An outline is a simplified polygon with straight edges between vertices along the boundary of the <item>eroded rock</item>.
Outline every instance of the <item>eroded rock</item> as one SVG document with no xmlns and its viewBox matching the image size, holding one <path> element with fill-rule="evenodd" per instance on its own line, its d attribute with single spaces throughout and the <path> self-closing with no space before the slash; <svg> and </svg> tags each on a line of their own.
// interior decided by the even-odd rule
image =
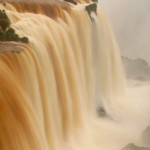
<svg viewBox="0 0 150 150">
<path fill-rule="evenodd" d="M 136 144 L 131 143 L 129 144 L 120 150 L 150 150 L 150 147 L 142 147 L 144 146 L 140 147 L 135 145 Z"/>
<path fill-rule="evenodd" d="M 149 126 L 143 131 L 142 135 L 141 139 L 142 137 L 142 144 L 146 146 L 149 146 L 150 148 L 150 126 Z"/>
<path fill-rule="evenodd" d="M 106 112 L 104 108 L 105 107 L 99 106 L 97 109 L 97 113 L 99 117 L 105 117 L 106 116 Z"/>
</svg>

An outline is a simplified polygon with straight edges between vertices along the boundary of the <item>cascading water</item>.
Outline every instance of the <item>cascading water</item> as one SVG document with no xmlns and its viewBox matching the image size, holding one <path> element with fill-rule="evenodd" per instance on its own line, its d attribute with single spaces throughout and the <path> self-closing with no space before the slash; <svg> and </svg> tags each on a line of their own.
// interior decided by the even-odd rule
<svg viewBox="0 0 150 150">
<path fill-rule="evenodd" d="M 1 2 L 0 9 L 5 10 L 11 22 L 11 27 L 21 36 L 25 36 L 29 38 L 29 44 L 15 43 L 14 49 L 22 49 L 21 53 L 9 52 L 10 46 L 6 42 L 5 49 L 9 51 L 0 54 L 0 138 L 0 149 L 3 150 L 118 150 L 127 144 L 133 138 L 127 128 L 125 131 L 126 124 L 121 125 L 122 121 L 118 122 L 122 116 L 116 113 L 124 115 L 129 111 L 124 109 L 126 107 L 125 94 L 125 80 L 118 48 L 114 36 L 107 18 L 102 9 L 98 6 L 96 13 L 92 12 L 90 17 L 85 7 L 93 2 L 87 2 L 79 1 L 77 6 L 67 2 L 57 1 L 31 1 L 27 2 L 23 1 L 11 0 L 13 1 Z M 103 107 L 107 117 L 99 119 L 96 114 L 96 109 L 97 105 Z M 1 45 L 0 49 L 5 50 Z"/>
</svg>

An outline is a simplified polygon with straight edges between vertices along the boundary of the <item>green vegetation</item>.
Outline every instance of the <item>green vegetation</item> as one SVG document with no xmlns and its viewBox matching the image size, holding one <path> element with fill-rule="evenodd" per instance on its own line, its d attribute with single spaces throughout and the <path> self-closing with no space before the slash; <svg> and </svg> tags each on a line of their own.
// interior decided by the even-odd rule
<svg viewBox="0 0 150 150">
<path fill-rule="evenodd" d="M 5 31 L 10 25 L 10 21 L 7 19 L 0 19 L 0 26 L 2 31 Z"/>
<path fill-rule="evenodd" d="M 71 3 L 75 5 L 77 5 L 77 1 L 75 0 L 64 0 Z"/>
<path fill-rule="evenodd" d="M 93 2 L 98 3 L 98 0 L 92 0 Z"/>
<path fill-rule="evenodd" d="M 15 30 L 14 29 L 10 27 L 11 23 L 7 15 L 6 14 L 5 10 L 0 10 L 0 41 L 14 41 L 18 42 L 29 43 L 29 39 L 26 37 L 19 37 L 19 35 L 15 33 Z"/>
<path fill-rule="evenodd" d="M 85 8 L 85 9 L 88 13 L 88 15 L 89 15 L 91 20 L 94 21 L 92 17 L 91 18 L 91 14 L 93 11 L 96 15 L 97 13 L 97 4 L 95 3 L 94 3 L 87 5 Z"/>
</svg>

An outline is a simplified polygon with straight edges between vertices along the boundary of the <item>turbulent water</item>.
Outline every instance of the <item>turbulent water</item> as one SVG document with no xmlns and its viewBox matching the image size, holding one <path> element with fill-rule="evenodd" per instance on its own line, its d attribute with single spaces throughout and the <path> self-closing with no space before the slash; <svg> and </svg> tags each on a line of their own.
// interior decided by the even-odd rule
<svg viewBox="0 0 150 150">
<path fill-rule="evenodd" d="M 2 2 L 0 8 L 5 9 L 7 14 L 11 21 L 11 27 L 15 29 L 20 36 L 28 36 L 30 43 L 27 44 L 16 43 L 14 49 L 22 49 L 21 53 L 13 53 L 8 51 L 0 54 L 0 150 L 119 150 L 131 141 L 141 145 L 140 134 L 148 124 L 150 119 L 149 115 L 148 100 L 150 86 L 146 87 L 139 83 L 127 88 L 119 52 L 110 24 L 101 7 L 98 6 L 97 14 L 93 12 L 90 17 L 85 8 L 90 3 L 81 1 L 76 5 L 65 2 L 59 1 L 48 3 L 48 1 L 38 2 L 40 1 L 29 1 L 28 3 L 14 0 L 7 3 Z M 96 111 L 98 106 L 104 109 L 105 117 L 99 118 Z M 6 44 L 5 50 L 8 45 Z"/>
</svg>

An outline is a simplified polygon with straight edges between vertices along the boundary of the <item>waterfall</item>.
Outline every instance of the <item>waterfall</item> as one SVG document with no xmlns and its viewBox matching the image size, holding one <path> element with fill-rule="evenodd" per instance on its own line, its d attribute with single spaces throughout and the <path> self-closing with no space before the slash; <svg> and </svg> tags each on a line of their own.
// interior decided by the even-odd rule
<svg viewBox="0 0 150 150">
<path fill-rule="evenodd" d="M 0 8 L 5 10 L 11 22 L 11 27 L 21 36 L 25 36 L 29 38 L 29 44 L 23 44 L 17 43 L 15 47 L 23 50 L 19 53 L 13 53 L 8 51 L 0 54 L 0 112 L 0 146 L 1 150 L 88 150 L 115 150 L 116 146 L 112 147 L 114 141 L 120 146 L 126 143 L 126 138 L 120 139 L 119 144 L 116 142 L 119 138 L 118 134 L 127 135 L 116 123 L 109 124 L 107 120 L 102 121 L 97 118 L 96 109 L 97 105 L 107 106 L 106 112 L 115 109 L 120 109 L 121 98 L 125 93 L 125 80 L 119 50 L 110 24 L 104 12 L 100 6 L 97 6 L 97 13 L 92 12 L 90 17 L 84 8 L 93 2 L 86 1 L 78 1 L 77 5 L 61 1 L 28 1 L 30 2 L 15 0 L 5 2 L 1 1 Z M 106 142 L 102 136 L 109 137 L 114 140 Z M 116 134 L 114 139 L 110 131 Z"/>
</svg>

